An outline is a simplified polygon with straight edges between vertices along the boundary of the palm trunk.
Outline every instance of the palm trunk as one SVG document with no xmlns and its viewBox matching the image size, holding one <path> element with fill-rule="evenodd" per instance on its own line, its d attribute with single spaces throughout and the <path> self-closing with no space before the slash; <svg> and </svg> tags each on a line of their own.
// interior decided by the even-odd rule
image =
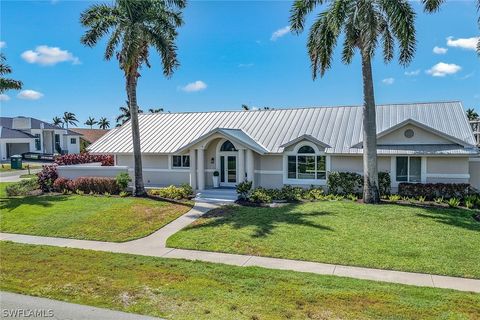
<svg viewBox="0 0 480 320">
<path fill-rule="evenodd" d="M 364 185 L 363 198 L 365 203 L 379 203 L 380 199 L 378 184 L 377 153 L 376 124 L 376 115 L 372 71 L 370 55 L 362 52 L 362 66 L 363 88 L 364 97 L 363 112 L 363 157 Z"/>
<path fill-rule="evenodd" d="M 140 142 L 140 138 L 138 116 L 138 109 L 136 96 L 137 76 L 137 70 L 135 70 L 128 75 L 127 76 L 127 91 L 129 102 L 129 107 L 131 116 L 132 140 L 133 145 L 134 167 L 134 196 L 145 196 L 146 194 L 143 181 L 142 164 Z"/>
</svg>

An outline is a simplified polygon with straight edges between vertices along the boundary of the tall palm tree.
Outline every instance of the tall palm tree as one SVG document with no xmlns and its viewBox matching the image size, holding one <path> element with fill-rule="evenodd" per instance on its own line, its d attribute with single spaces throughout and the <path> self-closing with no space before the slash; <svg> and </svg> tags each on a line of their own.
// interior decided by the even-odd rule
<svg viewBox="0 0 480 320">
<path fill-rule="evenodd" d="M 119 108 L 120 114 L 120 115 L 116 117 L 117 126 L 120 126 L 129 121 L 131 117 L 130 112 L 130 110 L 128 106 L 128 102 L 127 101 L 127 106 L 123 106 Z M 138 113 L 143 113 L 143 110 L 138 107 Z"/>
<path fill-rule="evenodd" d="M 363 147 L 364 191 L 363 198 L 365 203 L 378 203 L 380 199 L 379 195 L 378 182 L 375 99 L 373 81 L 371 61 L 378 45 L 381 40 L 383 60 L 387 63 L 393 59 L 395 43 L 398 43 L 400 65 L 408 65 L 415 53 L 415 14 L 411 5 L 407 0 L 386 1 L 382 0 L 296 0 L 292 6 L 290 19 L 292 31 L 299 33 L 303 31 L 307 15 L 313 11 L 316 7 L 328 2 L 329 6 L 320 13 L 310 29 L 307 44 L 308 51 L 311 62 L 313 80 L 318 74 L 322 77 L 331 66 L 334 49 L 341 34 L 344 34 L 342 60 L 346 65 L 351 63 L 356 50 L 360 52 L 362 69 L 364 102 L 363 103 Z"/>
<path fill-rule="evenodd" d="M 56 116 L 54 118 L 53 116 L 52 123 L 53 125 L 58 126 L 63 125 L 63 122 L 61 118 Z"/>
<path fill-rule="evenodd" d="M 2 94 L 8 90 L 18 90 L 22 88 L 22 83 L 21 81 L 5 78 L 4 79 L 4 75 L 12 73 L 12 71 L 11 67 L 6 64 L 6 58 L 4 54 L 0 52 L 0 94 Z"/>
<path fill-rule="evenodd" d="M 469 121 L 479 120 L 477 119 L 479 119 L 479 115 L 478 114 L 475 110 L 476 109 L 470 108 L 468 110 L 467 108 L 466 114 Z"/>
<path fill-rule="evenodd" d="M 102 116 L 98 122 L 98 124 L 100 129 L 104 129 L 104 130 L 109 128 L 110 126 L 110 121 L 106 119 L 108 118 L 103 117 Z"/>
<path fill-rule="evenodd" d="M 444 0 L 422 0 L 423 5 L 424 3 L 424 8 L 426 12 L 431 13 L 436 12 L 441 9 L 440 8 L 443 3 L 447 1 Z M 478 55 L 480 55 L 480 37 L 477 42 L 477 46 L 476 50 Z M 480 0 L 477 0 L 476 3 L 477 8 L 477 12 L 480 12 Z M 477 23 L 480 29 L 480 14 L 477 19 Z"/>
<path fill-rule="evenodd" d="M 162 108 L 149 108 L 148 111 L 150 113 L 159 113 L 164 112 L 164 109 Z"/>
<path fill-rule="evenodd" d="M 64 114 L 62 118 L 63 122 L 68 130 L 69 124 L 75 126 L 77 125 L 78 119 L 77 119 L 75 114 L 70 112 L 64 112 Z"/>
<path fill-rule="evenodd" d="M 88 116 L 90 117 L 86 120 L 85 125 L 90 126 L 90 128 L 91 130 L 96 123 L 97 125 L 97 122 L 94 117 Z"/>
<path fill-rule="evenodd" d="M 137 86 L 140 68 L 144 65 L 150 68 L 149 57 L 149 50 L 151 46 L 161 55 L 164 76 L 170 76 L 179 64 L 177 58 L 175 41 L 177 36 L 177 28 L 183 24 L 181 10 L 186 6 L 186 0 L 170 0 L 166 1 L 156 0 L 117 0 L 112 4 L 96 4 L 91 6 L 82 13 L 80 19 L 82 26 L 89 28 L 82 37 L 81 42 L 87 46 L 92 47 L 96 45 L 102 37 L 108 34 L 109 38 L 106 46 L 105 59 L 110 60 L 115 55 L 124 74 L 131 118 L 132 137 L 134 161 L 135 188 L 134 195 L 141 196 L 146 194 L 143 181 L 138 117 L 137 94 Z"/>
</svg>

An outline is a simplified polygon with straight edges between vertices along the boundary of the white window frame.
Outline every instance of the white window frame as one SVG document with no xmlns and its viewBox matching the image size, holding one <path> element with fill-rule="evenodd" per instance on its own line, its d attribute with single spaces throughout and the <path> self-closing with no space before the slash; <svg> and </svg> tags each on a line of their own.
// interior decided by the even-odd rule
<svg viewBox="0 0 480 320">
<path fill-rule="evenodd" d="M 318 185 L 325 186 L 327 183 L 328 176 L 330 169 L 330 156 L 325 154 L 325 152 L 319 149 L 318 146 L 310 142 L 303 141 L 298 143 L 292 151 L 284 152 L 283 161 L 283 184 L 296 185 Z M 315 156 L 315 177 L 317 174 L 317 170 L 316 172 L 317 164 L 317 156 L 325 156 L 325 179 L 293 179 L 288 177 L 288 156 L 297 156 L 297 177 L 298 175 L 298 156 Z M 315 153 L 299 154 L 298 151 L 302 146 L 308 146 L 312 147 Z"/>
<path fill-rule="evenodd" d="M 77 139 L 75 138 L 70 138 L 70 144 L 75 145 L 77 144 Z"/>
<path fill-rule="evenodd" d="M 184 161 L 183 162 L 183 157 L 187 157 L 191 158 L 189 154 L 174 154 L 176 155 L 172 155 L 170 161 L 171 165 L 170 168 L 173 169 L 177 169 L 188 170 L 190 169 L 191 163 L 190 164 L 191 159 L 190 159 L 189 160 L 189 165 L 188 167 L 183 165 Z M 175 166 L 174 163 L 173 158 L 175 157 L 177 156 L 181 157 L 181 166 Z"/>
<path fill-rule="evenodd" d="M 399 155 L 397 156 L 392 156 L 391 159 L 391 168 L 390 172 L 391 172 L 392 187 L 397 187 L 401 183 L 426 183 L 426 179 L 427 175 L 426 171 L 427 165 L 427 157 L 423 156 L 415 155 Z M 416 182 L 411 182 L 410 179 L 410 158 L 413 157 L 420 157 L 421 159 L 421 170 L 420 181 Z M 397 181 L 397 158 L 399 158 L 400 157 L 404 157 L 408 158 L 407 163 L 407 181 Z"/>
</svg>

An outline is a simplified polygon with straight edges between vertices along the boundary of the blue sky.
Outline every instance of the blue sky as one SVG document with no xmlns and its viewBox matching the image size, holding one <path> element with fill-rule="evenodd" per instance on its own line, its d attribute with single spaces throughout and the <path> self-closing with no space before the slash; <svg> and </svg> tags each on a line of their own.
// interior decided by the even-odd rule
<svg viewBox="0 0 480 320">
<path fill-rule="evenodd" d="M 190 1 L 184 15 L 185 25 L 179 30 L 178 47 L 181 66 L 170 79 L 164 78 L 158 56 L 151 55 L 152 69 L 142 69 L 138 92 L 139 105 L 146 109 L 160 106 L 170 111 L 196 111 L 240 109 L 241 104 L 260 107 L 287 107 L 362 104 L 361 70 L 358 57 L 348 67 L 340 62 L 340 48 L 336 52 L 332 69 L 323 77 L 313 81 L 305 45 L 306 33 L 299 36 L 286 32 L 291 1 L 214 1 Z M 2 116 L 25 115 L 47 120 L 66 111 L 74 112 L 83 123 L 89 115 L 98 118 L 104 116 L 113 121 L 126 98 L 122 74 L 115 59 L 109 62 L 103 60 L 104 42 L 92 49 L 81 46 L 79 39 L 84 31 L 78 22 L 80 12 L 95 2 L 83 1 L 7 1 L 1 1 L 1 23 L 0 44 L 14 72 L 10 77 L 23 80 L 25 92 L 11 91 L 0 101 Z M 403 69 L 395 60 L 386 66 L 378 55 L 374 62 L 374 76 L 377 103 L 461 100 L 466 108 L 474 107 L 480 112 L 480 60 L 469 46 L 479 33 L 476 23 L 477 16 L 474 1 L 453 1 L 444 6 L 439 14 L 427 15 L 422 13 L 418 4 L 414 4 L 418 13 L 416 26 L 418 43 L 416 57 L 409 67 Z"/>
</svg>

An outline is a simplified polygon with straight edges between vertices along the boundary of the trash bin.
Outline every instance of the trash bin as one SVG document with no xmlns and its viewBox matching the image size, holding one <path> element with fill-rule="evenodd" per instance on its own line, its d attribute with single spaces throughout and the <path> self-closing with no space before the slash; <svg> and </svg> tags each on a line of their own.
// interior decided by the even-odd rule
<svg viewBox="0 0 480 320">
<path fill-rule="evenodd" d="M 11 169 L 22 169 L 22 156 L 20 155 L 14 155 L 10 157 L 11 159 Z"/>
</svg>

